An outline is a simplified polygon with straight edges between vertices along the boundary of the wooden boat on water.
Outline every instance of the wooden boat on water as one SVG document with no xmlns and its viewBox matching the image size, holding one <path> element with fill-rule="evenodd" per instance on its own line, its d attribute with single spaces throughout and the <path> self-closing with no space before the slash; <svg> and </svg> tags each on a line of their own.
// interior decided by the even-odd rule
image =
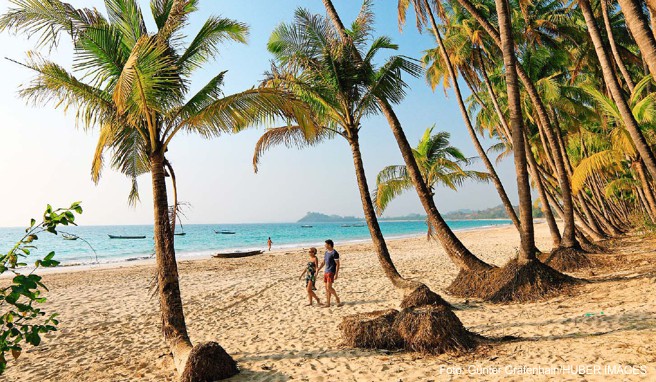
<svg viewBox="0 0 656 382">
<path fill-rule="evenodd" d="M 313 228 L 313 226 L 311 225 L 301 225 L 302 228 Z"/>
<path fill-rule="evenodd" d="M 236 234 L 236 232 L 232 231 L 224 230 L 220 230 L 222 231 L 214 231 L 216 235 L 217 234 Z"/>
<path fill-rule="evenodd" d="M 130 236 L 112 235 L 108 235 L 110 239 L 144 239 L 147 237 L 145 236 Z"/>
<path fill-rule="evenodd" d="M 77 240 L 78 238 L 78 236 L 70 234 L 62 234 L 63 239 L 66 240 Z"/>
<path fill-rule="evenodd" d="M 187 234 L 184 232 L 180 232 L 178 233 L 174 233 L 175 236 L 184 236 Z"/>
<path fill-rule="evenodd" d="M 341 227 L 352 227 L 352 225 L 348 224 L 342 224 Z"/>
<path fill-rule="evenodd" d="M 237 258 L 253 256 L 261 254 L 265 252 L 261 250 L 253 250 L 255 251 L 250 251 L 242 252 L 240 251 L 224 253 L 218 253 L 214 255 L 212 255 L 212 257 L 217 258 Z"/>
</svg>

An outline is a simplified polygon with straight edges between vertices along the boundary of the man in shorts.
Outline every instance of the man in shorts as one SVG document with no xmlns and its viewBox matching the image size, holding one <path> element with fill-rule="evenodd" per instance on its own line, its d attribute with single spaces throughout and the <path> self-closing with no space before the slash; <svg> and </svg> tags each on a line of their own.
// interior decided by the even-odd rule
<svg viewBox="0 0 656 382">
<path fill-rule="evenodd" d="M 325 245 L 326 251 L 324 255 L 324 259 L 318 268 L 317 272 L 325 266 L 324 277 L 324 282 L 326 290 L 326 304 L 322 307 L 330 307 L 331 296 L 334 294 L 337 306 L 341 306 L 341 302 L 332 284 L 337 280 L 340 267 L 339 254 L 334 248 L 334 244 L 332 240 L 325 240 Z"/>
</svg>

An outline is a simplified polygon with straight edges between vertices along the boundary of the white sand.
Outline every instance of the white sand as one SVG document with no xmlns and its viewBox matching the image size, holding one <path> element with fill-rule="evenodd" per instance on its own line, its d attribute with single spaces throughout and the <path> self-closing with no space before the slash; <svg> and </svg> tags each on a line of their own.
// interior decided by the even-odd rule
<svg viewBox="0 0 656 382">
<path fill-rule="evenodd" d="M 455 312 L 468 329 L 486 336 L 518 336 L 523 340 L 484 347 L 469 355 L 424 356 L 412 353 L 390 353 L 352 349 L 340 346 L 339 324 L 342 316 L 399 306 L 399 297 L 381 271 L 370 242 L 337 247 L 342 257 L 342 270 L 335 286 L 346 305 L 327 309 L 303 306 L 307 301 L 302 282 L 297 280 L 306 263 L 306 254 L 297 250 L 239 259 L 212 259 L 180 262 L 181 285 L 189 333 L 193 341 L 218 341 L 238 362 L 242 372 L 230 381 L 442 381 L 470 379 L 491 380 L 552 380 L 552 375 L 528 376 L 511 372 L 508 367 L 548 368 L 590 366 L 589 373 L 598 365 L 600 374 L 575 375 L 567 372 L 556 376 L 556 380 L 588 381 L 623 380 L 656 381 L 656 265 L 654 251 L 656 241 L 629 240 L 619 249 L 624 253 L 598 256 L 622 260 L 616 268 L 595 269 L 594 274 L 586 271 L 578 275 L 596 281 L 577 289 L 573 295 L 561 296 L 537 303 L 500 305 L 472 301 L 468 305 L 441 292 L 456 275 L 456 269 L 448 260 L 439 245 L 420 238 L 393 240 L 389 244 L 395 263 L 403 276 L 421 280 L 462 309 Z M 138 264 L 130 267 L 47 274 L 44 280 L 51 290 L 44 308 L 49 312 L 60 312 L 60 331 L 47 336 L 41 346 L 27 349 L 16 362 L 11 360 L 4 381 L 174 381 L 176 376 L 168 350 L 160 333 L 158 299 L 150 297 L 149 287 L 154 273 L 153 265 Z M 485 261 L 501 265 L 516 253 L 519 238 L 512 226 L 459 233 L 465 244 Z M 550 242 L 546 226 L 541 224 L 535 227 L 539 248 L 548 249 Z M 624 371 L 646 371 L 646 375 L 606 375 L 606 366 L 624 365 Z M 474 375 L 469 365 L 488 367 L 485 375 Z M 323 283 L 318 281 L 319 295 L 324 300 Z M 459 369 L 462 375 L 448 374 Z"/>
</svg>

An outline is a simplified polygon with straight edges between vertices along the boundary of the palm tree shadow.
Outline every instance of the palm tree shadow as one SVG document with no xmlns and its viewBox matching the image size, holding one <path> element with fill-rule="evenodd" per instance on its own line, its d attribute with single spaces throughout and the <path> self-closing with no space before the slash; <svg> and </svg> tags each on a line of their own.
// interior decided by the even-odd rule
<svg viewBox="0 0 656 382">
<path fill-rule="evenodd" d="M 577 332 L 559 335 L 531 336 L 519 336 L 487 337 L 492 343 L 515 342 L 552 341 L 554 340 L 578 338 L 586 338 L 597 337 L 620 332 L 637 331 L 652 330 L 656 329 L 656 318 L 646 312 L 642 313 L 635 313 L 608 315 L 601 315 L 589 317 L 578 317 L 559 320 L 550 320 L 539 322 L 520 325 L 513 323 L 495 326 L 494 329 L 516 328 L 537 326 L 554 325 L 568 325 L 582 323 L 588 324 L 594 320 L 600 320 L 608 322 L 616 321 L 621 323 L 621 327 L 605 331 L 593 332 Z"/>
<path fill-rule="evenodd" d="M 656 278 L 656 272 L 649 272 L 635 275 L 627 276 L 615 276 L 601 277 L 587 280 L 591 283 L 602 283 L 606 282 L 625 281 L 640 279 L 647 278 Z"/>
<path fill-rule="evenodd" d="M 292 380 L 291 377 L 281 372 L 274 370 L 265 370 L 259 371 L 246 369 L 242 369 L 239 374 L 233 377 L 226 380 L 226 381 L 233 382 L 243 381 L 245 382 L 256 381 L 279 382 L 284 382 Z"/>
</svg>

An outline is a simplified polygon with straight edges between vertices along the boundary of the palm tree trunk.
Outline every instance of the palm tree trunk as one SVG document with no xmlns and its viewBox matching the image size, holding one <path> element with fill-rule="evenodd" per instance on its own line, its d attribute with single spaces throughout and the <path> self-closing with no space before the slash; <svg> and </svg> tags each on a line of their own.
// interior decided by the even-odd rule
<svg viewBox="0 0 656 382">
<path fill-rule="evenodd" d="M 358 137 L 352 137 L 349 141 L 352 153 L 356 177 L 360 193 L 364 214 L 374 246 L 375 246 L 379 261 L 385 274 L 390 280 L 395 287 L 406 290 L 415 289 L 421 285 L 418 283 L 404 279 L 398 272 L 392 261 L 384 238 L 378 222 L 367 181 L 358 140 Z"/>
<path fill-rule="evenodd" d="M 530 149 L 527 138 L 525 139 L 526 145 L 526 154 L 527 156 L 530 174 L 536 186 L 541 203 L 541 208 L 544 215 L 551 234 L 554 249 L 559 247 L 561 242 L 561 235 L 551 209 L 541 177 L 539 173 L 537 163 Z"/>
<path fill-rule="evenodd" d="M 643 162 L 639 160 L 636 164 L 636 172 L 641 183 L 643 192 L 647 203 L 646 207 L 648 208 L 649 214 L 652 218 L 656 218 L 656 200 L 652 191 L 649 180 L 648 180 L 645 167 Z"/>
<path fill-rule="evenodd" d="M 172 352 L 176 369 L 182 374 L 188 357 L 192 349 L 192 345 L 187 333 L 179 284 L 179 279 L 174 247 L 174 237 L 170 222 L 164 170 L 164 154 L 159 150 L 150 156 L 150 166 L 152 181 L 154 208 L 154 239 L 157 267 L 157 282 L 161 314 L 162 331 L 165 339 Z"/>
<path fill-rule="evenodd" d="M 477 51 L 481 65 L 481 69 L 482 75 L 495 110 L 500 120 L 500 122 L 508 142 L 510 142 L 511 138 L 510 129 L 508 125 L 501 109 L 495 92 L 488 75 L 484 59 L 479 48 Z"/>
<path fill-rule="evenodd" d="M 562 236 L 561 246 L 565 248 L 578 248 L 579 246 L 575 236 L 573 206 L 573 202 L 570 183 L 565 171 L 563 158 L 558 149 L 555 135 L 559 133 L 552 124 L 549 118 L 547 111 L 535 86 L 530 78 L 521 65 L 515 61 L 513 68 L 516 72 L 511 75 L 514 77 L 519 77 L 529 97 L 538 117 L 538 126 L 543 128 L 546 137 L 549 145 L 552 149 L 551 151 L 556 169 L 557 178 L 560 185 L 563 203 L 564 217 L 564 224 Z M 469 0 L 457 0 L 459 4 L 469 12 L 479 23 L 486 31 L 495 42 L 498 47 L 503 50 L 502 37 L 489 22 L 480 13 Z"/>
<path fill-rule="evenodd" d="M 610 91 L 612 97 L 618 108 L 626 128 L 652 177 L 656 177 L 656 159 L 639 127 L 625 98 L 617 79 L 612 70 L 611 64 L 596 24 L 589 0 L 577 0 L 586 21 L 586 25 L 600 63 L 604 80 Z M 656 76 L 656 45 L 652 36 L 650 43 L 646 42 L 649 30 L 638 28 L 637 10 L 633 1 L 629 0 L 620 0 L 627 24 L 632 25 L 631 30 L 637 42 L 643 42 L 638 44 L 650 68 L 652 75 Z M 653 47 L 654 53 L 648 50 Z"/>
<path fill-rule="evenodd" d="M 425 6 L 428 11 L 434 35 L 439 46 L 442 57 L 446 64 L 447 69 L 452 82 L 457 101 L 464 121 L 471 139 L 479 156 L 482 160 L 486 168 L 492 179 L 494 185 L 501 199 L 507 214 L 519 232 L 520 228 L 520 223 L 512 205 L 494 167 L 490 161 L 477 136 L 464 103 L 455 72 L 449 56 L 444 44 L 428 1 L 424 0 Z"/>
<path fill-rule="evenodd" d="M 515 67 L 516 61 L 508 5 L 505 0 L 495 0 L 500 32 L 500 36 L 504 62 L 510 114 L 510 122 L 519 198 L 519 204 L 521 228 L 521 245 L 518 260 L 522 265 L 536 259 L 535 248 L 530 187 L 527 168 L 523 126 L 523 119 L 520 102 L 519 84 Z"/>
<path fill-rule="evenodd" d="M 391 128 L 406 164 L 407 169 L 422 204 L 435 229 L 436 235 L 451 260 L 461 269 L 473 271 L 486 270 L 492 267 L 475 256 L 466 248 L 444 221 L 436 207 L 430 191 L 423 179 L 412 150 L 399 121 L 390 104 L 385 100 L 379 98 L 378 102 Z M 331 1 L 332 0 L 322 0 L 329 16 L 343 40 L 349 39 L 344 26 Z"/>
<path fill-rule="evenodd" d="M 177 184 L 175 173 L 171 164 L 165 158 L 165 165 L 170 175 L 172 183 L 173 198 L 174 204 L 170 214 L 171 228 L 172 232 L 175 234 L 176 225 L 178 208 Z"/>
<path fill-rule="evenodd" d="M 646 62 L 653 77 L 656 79 L 656 40 L 654 37 L 654 32 L 651 30 L 642 10 L 642 2 L 635 0 L 617 0 L 625 17 L 625 21 Z M 587 7 L 591 7 L 588 2 Z M 586 16 L 586 23 L 588 24 Z"/>
<path fill-rule="evenodd" d="M 630 93 L 632 93 L 635 86 L 628 71 L 619 54 L 616 43 L 614 37 L 613 32 L 608 13 L 607 4 L 607 0 L 600 0 L 602 13 L 605 27 L 609 42 L 612 53 L 616 63 L 629 89 Z"/>
</svg>

